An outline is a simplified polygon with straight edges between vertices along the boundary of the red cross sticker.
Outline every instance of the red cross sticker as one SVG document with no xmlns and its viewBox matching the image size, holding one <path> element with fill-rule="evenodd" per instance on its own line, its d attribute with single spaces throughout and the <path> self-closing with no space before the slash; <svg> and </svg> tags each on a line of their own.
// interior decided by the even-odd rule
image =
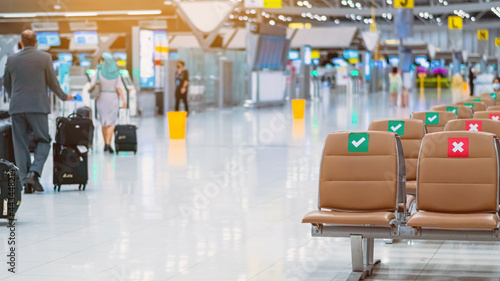
<svg viewBox="0 0 500 281">
<path fill-rule="evenodd" d="M 482 131 L 482 121 L 466 121 L 465 124 L 465 130 L 468 131 L 473 131 L 477 132 L 478 131 Z"/>
<path fill-rule="evenodd" d="M 496 121 L 500 121 L 500 114 L 498 113 L 490 113 L 489 115 L 489 119 L 495 120 Z"/>
<path fill-rule="evenodd" d="M 454 138 L 450 137 L 449 139 L 448 137 L 448 157 L 469 157 L 469 139 L 467 138 Z"/>
</svg>

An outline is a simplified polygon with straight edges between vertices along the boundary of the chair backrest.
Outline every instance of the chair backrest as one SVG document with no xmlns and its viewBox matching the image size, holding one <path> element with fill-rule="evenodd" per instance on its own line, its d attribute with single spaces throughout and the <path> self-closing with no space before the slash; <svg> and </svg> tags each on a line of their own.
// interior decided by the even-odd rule
<svg viewBox="0 0 500 281">
<path fill-rule="evenodd" d="M 457 115 L 457 119 L 463 119 L 472 118 L 473 116 L 473 108 L 467 106 L 459 105 L 450 105 L 446 106 L 439 106 L 433 107 L 433 110 L 438 111 L 444 111 L 453 112 Z"/>
<path fill-rule="evenodd" d="M 497 121 L 500 121 L 500 111 L 480 111 L 474 113 L 474 118 L 489 119 Z"/>
<path fill-rule="evenodd" d="M 500 111 L 500 106 L 492 105 L 493 106 L 488 106 L 486 110 L 487 111 Z"/>
<path fill-rule="evenodd" d="M 500 138 L 500 122 L 489 119 L 484 119 L 474 118 L 472 119 L 460 119 L 452 120 L 447 123 L 445 127 L 445 131 L 461 131 L 484 132 L 491 133 Z"/>
<path fill-rule="evenodd" d="M 416 180 L 416 171 L 418 159 L 418 156 L 422 139 L 426 132 L 425 126 L 423 120 L 413 119 L 400 119 L 398 120 L 380 120 L 371 122 L 368 129 L 370 131 L 387 131 L 397 133 L 401 140 L 405 159 L 406 173 L 406 180 Z"/>
<path fill-rule="evenodd" d="M 474 111 L 482 111 L 486 110 L 486 106 L 485 103 L 481 102 L 471 101 L 464 101 L 462 102 L 458 102 L 454 104 L 468 106 L 473 108 Z"/>
<path fill-rule="evenodd" d="M 484 212 L 495 213 L 498 208 L 498 140 L 493 134 L 482 132 L 459 132 L 455 131 L 428 134 L 424 137 L 420 153 L 417 178 L 417 210 L 422 211 L 448 213 L 473 213 Z"/>
<path fill-rule="evenodd" d="M 394 133 L 369 131 L 367 132 L 336 132 L 328 135 L 325 143 L 320 170 L 319 197 L 319 208 L 324 209 L 358 211 L 395 211 L 397 207 L 397 198 L 402 196 L 398 191 L 404 179 L 404 157 L 399 150 L 401 146 L 399 138 Z"/>
<path fill-rule="evenodd" d="M 494 93 L 485 93 L 478 96 L 482 99 L 485 98 L 489 98 L 493 100 L 495 105 L 499 104 L 500 102 L 500 96 L 499 98 L 498 94 Z"/>
<path fill-rule="evenodd" d="M 471 97 L 463 101 L 468 102 L 483 102 L 486 106 L 486 107 L 495 105 L 495 101 L 489 96 L 474 96 L 476 97 Z"/>
<path fill-rule="evenodd" d="M 434 111 L 429 111 L 425 112 L 414 112 L 411 117 L 411 119 L 415 119 L 423 121 L 426 127 L 428 133 L 440 132 L 444 131 L 445 126 L 448 121 L 456 119 L 456 114 L 452 112 Z"/>
</svg>

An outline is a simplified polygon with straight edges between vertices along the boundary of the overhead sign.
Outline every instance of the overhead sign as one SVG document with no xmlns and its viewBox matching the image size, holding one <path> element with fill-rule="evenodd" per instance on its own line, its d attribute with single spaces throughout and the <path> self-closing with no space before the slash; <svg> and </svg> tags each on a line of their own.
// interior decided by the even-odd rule
<svg viewBox="0 0 500 281">
<path fill-rule="evenodd" d="M 500 37 L 496 37 L 498 38 L 495 38 L 495 46 L 500 47 Z"/>
<path fill-rule="evenodd" d="M 462 29 L 463 27 L 463 20 L 461 17 L 457 16 L 451 16 L 449 17 L 448 18 L 448 25 L 449 29 Z"/>
<path fill-rule="evenodd" d="M 245 0 L 244 3 L 245 8 L 282 8 L 282 0 Z"/>
<path fill-rule="evenodd" d="M 282 0 L 264 0 L 263 2 L 264 8 L 282 8 Z"/>
<path fill-rule="evenodd" d="M 478 30 L 477 32 L 477 36 L 478 40 L 488 40 L 489 34 L 488 35 L 488 30 Z"/>
<path fill-rule="evenodd" d="M 394 7 L 397 8 L 414 8 L 414 0 L 395 0 L 394 3 Z"/>
</svg>

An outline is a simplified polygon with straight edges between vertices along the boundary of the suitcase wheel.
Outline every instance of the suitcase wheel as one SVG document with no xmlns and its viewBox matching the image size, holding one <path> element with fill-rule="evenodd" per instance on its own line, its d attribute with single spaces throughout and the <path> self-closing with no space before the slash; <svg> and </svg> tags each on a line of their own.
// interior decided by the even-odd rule
<svg viewBox="0 0 500 281">
<path fill-rule="evenodd" d="M 81 183 L 78 187 L 78 188 L 80 191 L 82 187 Z"/>
<path fill-rule="evenodd" d="M 60 186 L 59 184 L 57 192 L 58 191 L 62 190 L 61 189 L 61 184 Z"/>
<path fill-rule="evenodd" d="M 86 189 L 86 185 L 85 183 L 82 187 L 82 190 L 85 190 Z"/>
<path fill-rule="evenodd" d="M 16 220 L 13 219 L 8 219 L 8 226 L 13 226 L 14 225 L 14 221 Z"/>
<path fill-rule="evenodd" d="M 138 154 L 137 153 L 137 150 L 134 150 L 134 155 Z"/>
</svg>

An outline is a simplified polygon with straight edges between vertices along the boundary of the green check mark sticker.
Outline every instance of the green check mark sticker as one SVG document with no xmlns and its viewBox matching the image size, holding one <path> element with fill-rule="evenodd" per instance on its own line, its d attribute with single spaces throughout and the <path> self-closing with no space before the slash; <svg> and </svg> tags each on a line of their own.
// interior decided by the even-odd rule
<svg viewBox="0 0 500 281">
<path fill-rule="evenodd" d="M 351 133 L 349 134 L 348 147 L 348 152 L 368 152 L 369 144 L 369 134 L 367 133 Z"/>
<path fill-rule="evenodd" d="M 405 129 L 405 123 L 404 121 L 394 120 L 390 120 L 392 121 L 388 121 L 388 131 L 391 132 L 396 133 L 401 136 L 404 135 Z"/>
<path fill-rule="evenodd" d="M 474 102 L 479 102 L 483 101 L 479 98 L 476 98 L 471 100 Z"/>
<path fill-rule="evenodd" d="M 474 108 L 474 103 L 465 103 L 462 105 L 467 106 L 473 108 Z"/>
<path fill-rule="evenodd" d="M 490 96 L 494 99 L 496 100 L 497 98 L 497 94 L 495 93 L 490 93 Z"/>
<path fill-rule="evenodd" d="M 454 114 L 458 115 L 458 111 L 457 107 L 446 107 L 446 111 L 456 113 Z"/>
<path fill-rule="evenodd" d="M 427 112 L 426 115 L 425 124 L 428 125 L 439 125 L 439 113 Z"/>
</svg>

